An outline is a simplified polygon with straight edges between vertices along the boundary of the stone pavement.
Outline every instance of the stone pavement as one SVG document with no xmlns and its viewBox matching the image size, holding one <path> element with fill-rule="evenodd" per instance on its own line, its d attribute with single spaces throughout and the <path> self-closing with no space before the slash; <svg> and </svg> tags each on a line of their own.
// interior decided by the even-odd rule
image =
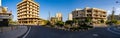
<svg viewBox="0 0 120 38">
<path fill-rule="evenodd" d="M 0 38 L 17 38 L 25 33 L 26 33 L 27 29 L 28 29 L 27 26 L 17 26 L 12 28 L 14 28 L 13 30 L 11 27 L 11 30 L 9 26 L 7 29 L 7 27 L 0 29 L 1 30 L 6 30 L 4 31 L 0 31 Z"/>
</svg>

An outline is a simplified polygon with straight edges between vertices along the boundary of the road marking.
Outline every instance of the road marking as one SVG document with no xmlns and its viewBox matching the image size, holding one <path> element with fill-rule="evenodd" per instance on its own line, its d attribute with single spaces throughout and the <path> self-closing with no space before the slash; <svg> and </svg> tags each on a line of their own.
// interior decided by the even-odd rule
<svg viewBox="0 0 120 38">
<path fill-rule="evenodd" d="M 99 35 L 97 34 L 93 34 L 93 36 L 97 37 Z"/>
<path fill-rule="evenodd" d="M 116 34 L 120 34 L 120 33 L 110 30 L 110 28 L 107 28 L 107 30 L 111 32 Z"/>
<path fill-rule="evenodd" d="M 22 38 L 26 38 L 26 37 L 29 33 L 31 29 L 31 27 L 30 27 L 27 32 Z"/>
</svg>

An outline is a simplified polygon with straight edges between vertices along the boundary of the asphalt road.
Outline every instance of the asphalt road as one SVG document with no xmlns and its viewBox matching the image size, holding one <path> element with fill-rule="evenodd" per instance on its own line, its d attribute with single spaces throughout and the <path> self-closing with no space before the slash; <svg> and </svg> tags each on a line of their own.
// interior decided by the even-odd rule
<svg viewBox="0 0 120 38">
<path fill-rule="evenodd" d="M 92 29 L 88 31 L 75 32 L 71 31 L 60 30 L 52 28 L 44 27 L 36 26 L 32 26 L 30 31 L 26 37 L 27 38 L 120 38 L 120 35 L 118 34 L 113 33 L 107 30 L 107 28 L 98 28 Z"/>
</svg>

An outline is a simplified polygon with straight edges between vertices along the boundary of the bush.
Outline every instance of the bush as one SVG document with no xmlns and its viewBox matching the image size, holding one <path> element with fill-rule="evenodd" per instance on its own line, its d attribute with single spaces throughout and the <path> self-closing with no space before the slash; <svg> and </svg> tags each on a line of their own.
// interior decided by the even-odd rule
<svg viewBox="0 0 120 38">
<path fill-rule="evenodd" d="M 106 24 L 108 24 L 112 23 L 117 24 L 118 21 L 117 20 L 114 20 L 110 21 L 106 21 Z"/>
<path fill-rule="evenodd" d="M 72 20 L 68 20 L 64 23 L 67 24 L 68 24 L 72 25 L 73 23 L 73 21 Z"/>
<path fill-rule="evenodd" d="M 57 25 L 61 27 L 64 26 L 64 22 L 60 21 L 59 21 L 54 25 Z"/>
<path fill-rule="evenodd" d="M 50 21 L 46 21 L 46 25 L 51 25 Z"/>
</svg>

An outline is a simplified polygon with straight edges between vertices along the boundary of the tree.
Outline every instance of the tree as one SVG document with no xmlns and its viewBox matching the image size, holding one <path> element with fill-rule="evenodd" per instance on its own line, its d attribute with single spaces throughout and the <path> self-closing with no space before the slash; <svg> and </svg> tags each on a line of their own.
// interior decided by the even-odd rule
<svg viewBox="0 0 120 38">
<path fill-rule="evenodd" d="M 109 22 L 107 19 L 106 24 L 110 24 L 110 20 Z"/>
<path fill-rule="evenodd" d="M 85 22 L 88 22 L 86 23 L 91 22 L 91 20 L 88 16 L 85 20 Z"/>
<path fill-rule="evenodd" d="M 92 22 L 90 18 L 91 17 L 87 17 L 84 22 L 87 26 L 88 25 Z"/>
<path fill-rule="evenodd" d="M 46 21 L 46 25 L 51 25 L 50 21 Z"/>
<path fill-rule="evenodd" d="M 110 22 L 116 24 L 117 22 L 117 20 L 113 20 Z"/>
<path fill-rule="evenodd" d="M 114 16 L 115 10 L 113 6 L 113 8 L 111 17 L 111 21 L 114 20 Z"/>
<path fill-rule="evenodd" d="M 77 23 L 77 19 L 74 18 L 73 21 L 75 23 Z"/>
<path fill-rule="evenodd" d="M 72 25 L 73 23 L 73 21 L 72 20 L 68 20 L 64 23 L 67 24 L 68 24 Z"/>
<path fill-rule="evenodd" d="M 56 24 L 56 25 L 61 27 L 64 26 L 64 22 L 60 21 L 59 20 Z"/>
<path fill-rule="evenodd" d="M 12 21 L 14 20 L 10 19 L 8 21 L 10 25 L 18 24 L 17 23 L 17 21 Z"/>
</svg>

